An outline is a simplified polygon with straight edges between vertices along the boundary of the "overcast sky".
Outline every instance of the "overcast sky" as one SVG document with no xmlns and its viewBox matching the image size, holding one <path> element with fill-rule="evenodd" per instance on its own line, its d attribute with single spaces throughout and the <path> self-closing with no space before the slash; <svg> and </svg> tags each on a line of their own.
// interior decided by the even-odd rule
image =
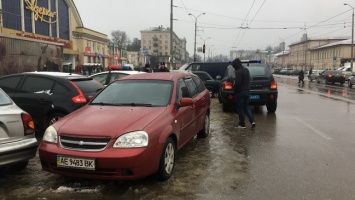
<svg viewBox="0 0 355 200">
<path fill-rule="evenodd" d="M 239 0 L 173 0 L 174 7 L 173 12 L 174 17 L 173 30 L 180 38 L 187 38 L 187 49 L 191 57 L 193 53 L 195 30 L 195 17 L 189 15 L 189 13 L 197 17 L 197 35 L 196 39 L 197 47 L 202 47 L 205 39 L 207 49 L 206 53 L 229 55 L 229 51 L 242 49 L 246 50 L 265 49 L 268 45 L 276 46 L 282 41 L 286 42 L 286 46 L 299 41 L 303 34 L 307 32 L 309 38 L 330 37 L 351 37 L 352 8 L 343 3 L 348 3 L 355 8 L 355 0 Z M 85 27 L 106 34 L 111 40 L 111 30 L 125 31 L 130 39 L 140 38 L 140 31 L 152 27 L 162 26 L 170 28 L 170 0 L 73 0 L 76 6 Z"/>
</svg>

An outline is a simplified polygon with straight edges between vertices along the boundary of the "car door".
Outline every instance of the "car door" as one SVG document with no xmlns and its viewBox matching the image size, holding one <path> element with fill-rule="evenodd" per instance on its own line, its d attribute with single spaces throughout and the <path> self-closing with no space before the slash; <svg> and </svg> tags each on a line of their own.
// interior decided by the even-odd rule
<svg viewBox="0 0 355 200">
<path fill-rule="evenodd" d="M 183 146 L 184 144 L 188 142 L 191 137 L 192 132 L 193 134 L 195 123 L 194 125 L 193 121 L 195 117 L 195 110 L 194 106 L 190 106 L 186 107 L 182 107 L 178 108 L 176 116 L 176 120 L 179 125 L 180 129 L 179 146 Z M 177 89 L 177 91 L 176 102 L 180 102 L 181 98 L 190 98 L 190 94 L 187 86 L 184 80 L 182 78 L 178 80 Z"/>
<path fill-rule="evenodd" d="M 26 75 L 24 80 L 14 95 L 13 100 L 18 106 L 30 114 L 35 122 L 35 126 L 38 127 L 43 126 L 45 117 L 47 112 L 52 109 L 53 106 L 51 100 L 50 101 L 51 90 L 54 84 L 54 81 L 48 78 L 38 76 L 30 75 Z"/>
<path fill-rule="evenodd" d="M 200 79 L 196 77 L 192 77 L 192 79 L 195 85 L 194 86 L 197 90 L 197 92 L 195 96 L 193 98 L 195 102 L 195 113 L 196 117 L 195 118 L 196 124 L 196 128 L 201 127 L 204 125 L 205 118 L 208 107 L 209 101 L 208 103 L 209 96 L 210 95 L 205 92 L 206 88 L 202 81 Z"/>
</svg>

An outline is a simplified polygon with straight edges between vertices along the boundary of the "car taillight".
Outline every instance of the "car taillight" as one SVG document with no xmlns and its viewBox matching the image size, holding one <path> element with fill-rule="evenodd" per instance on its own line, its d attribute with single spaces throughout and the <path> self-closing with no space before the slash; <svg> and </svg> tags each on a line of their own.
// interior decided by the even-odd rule
<svg viewBox="0 0 355 200">
<path fill-rule="evenodd" d="M 328 77 L 331 78 L 332 76 L 332 74 L 328 74 Z"/>
<path fill-rule="evenodd" d="M 232 90 L 233 83 L 231 82 L 227 82 L 225 83 L 224 84 L 224 88 L 223 86 L 224 90 Z"/>
<path fill-rule="evenodd" d="M 34 133 L 35 132 L 35 128 L 33 120 L 31 116 L 30 115 L 25 113 L 21 113 L 22 123 L 23 121 L 24 131 L 25 135 L 29 135 Z"/>
<path fill-rule="evenodd" d="M 270 89 L 276 90 L 277 88 L 277 82 L 273 81 L 272 81 L 270 85 Z"/>
<path fill-rule="evenodd" d="M 73 97 L 72 100 L 75 103 L 82 104 L 86 104 L 87 102 L 87 101 L 84 95 L 80 89 L 76 84 L 71 81 L 70 82 L 77 90 L 79 94 L 79 95 Z"/>
<path fill-rule="evenodd" d="M 344 78 L 346 78 L 346 75 L 344 74 L 341 76 Z"/>
</svg>

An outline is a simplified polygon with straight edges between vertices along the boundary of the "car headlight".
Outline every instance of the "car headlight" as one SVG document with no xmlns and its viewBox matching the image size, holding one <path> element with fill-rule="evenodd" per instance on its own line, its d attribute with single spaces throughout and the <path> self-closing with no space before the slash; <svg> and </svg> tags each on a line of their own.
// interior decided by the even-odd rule
<svg viewBox="0 0 355 200">
<path fill-rule="evenodd" d="M 58 140 L 57 133 L 56 129 L 52 126 L 49 126 L 46 130 L 43 137 L 43 141 L 49 142 L 52 143 L 57 143 Z"/>
<path fill-rule="evenodd" d="M 148 134 L 144 131 L 137 131 L 133 132 L 127 133 L 119 137 L 115 142 L 113 146 L 113 148 L 129 148 L 144 147 L 148 145 Z"/>
</svg>

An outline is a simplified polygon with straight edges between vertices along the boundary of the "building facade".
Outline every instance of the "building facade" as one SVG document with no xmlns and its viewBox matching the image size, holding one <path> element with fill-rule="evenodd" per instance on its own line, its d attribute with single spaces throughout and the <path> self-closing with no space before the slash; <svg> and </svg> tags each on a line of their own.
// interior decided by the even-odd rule
<svg viewBox="0 0 355 200">
<path fill-rule="evenodd" d="M 73 68 L 86 62 L 93 62 L 102 64 L 104 66 L 108 66 L 109 54 L 107 45 L 109 41 L 107 35 L 83 27 L 82 21 L 73 1 L 74 0 L 0 0 L 0 35 L 5 36 L 14 37 L 18 40 L 30 40 L 36 42 L 57 44 L 62 47 L 61 55 L 63 63 L 70 63 Z"/>
<path fill-rule="evenodd" d="M 141 48 L 147 58 L 147 61 L 151 63 L 154 66 L 159 64 L 159 62 L 172 63 L 171 69 L 180 66 L 188 61 L 188 54 L 186 50 L 186 43 L 187 43 L 185 38 L 181 39 L 173 32 L 173 41 L 169 41 L 171 32 L 169 28 L 165 28 L 161 26 L 157 27 L 151 28 L 141 31 Z M 170 55 L 171 42 L 172 42 L 173 50 L 172 49 L 173 55 Z M 171 57 L 173 59 L 171 62 Z"/>
</svg>

